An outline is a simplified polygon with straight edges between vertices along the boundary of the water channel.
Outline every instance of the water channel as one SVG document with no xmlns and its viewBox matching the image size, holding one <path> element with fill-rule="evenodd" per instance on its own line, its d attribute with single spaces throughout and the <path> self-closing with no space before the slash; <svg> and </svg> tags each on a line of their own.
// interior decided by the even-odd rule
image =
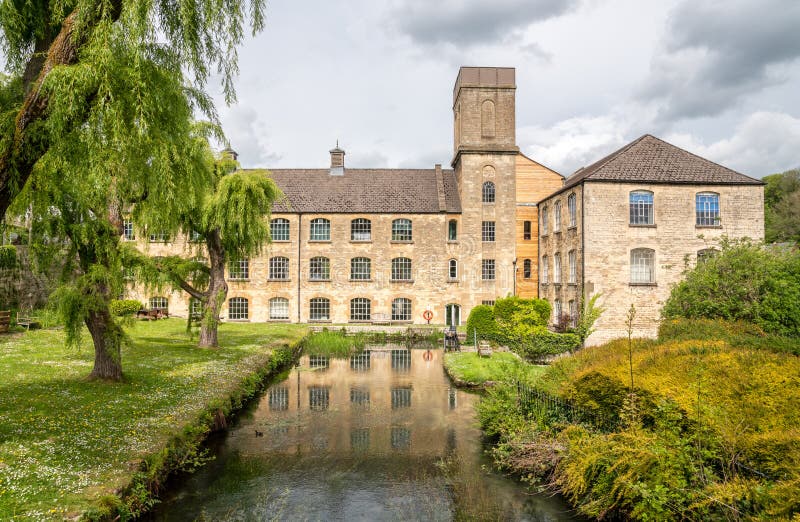
<svg viewBox="0 0 800 522">
<path fill-rule="evenodd" d="M 384 346 L 342 359 L 305 355 L 285 379 L 271 385 L 256 404 L 240 416 L 235 426 L 211 445 L 216 458 L 196 473 L 173 485 L 152 516 L 152 520 L 369 520 L 573 520 L 572 510 L 559 498 L 528 494 L 516 481 L 490 471 L 473 408 L 479 396 L 454 388 L 442 369 L 442 351 Z"/>
</svg>

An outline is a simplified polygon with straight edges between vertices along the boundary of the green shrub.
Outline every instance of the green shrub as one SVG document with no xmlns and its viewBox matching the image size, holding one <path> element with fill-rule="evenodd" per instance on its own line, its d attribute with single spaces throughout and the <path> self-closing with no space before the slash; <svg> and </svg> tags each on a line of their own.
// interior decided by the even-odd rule
<svg viewBox="0 0 800 522">
<path fill-rule="evenodd" d="M 720 319 L 753 323 L 768 332 L 787 336 L 800 337 L 800 252 L 765 247 L 746 240 L 722 240 L 719 253 L 685 272 L 685 280 L 674 287 L 662 311 L 665 318 Z"/>
<path fill-rule="evenodd" d="M 659 329 L 659 341 L 716 340 L 723 340 L 733 347 L 751 349 L 766 350 L 778 353 L 789 353 L 800 356 L 800 339 L 795 337 L 788 337 L 767 333 L 757 325 L 741 321 L 727 321 L 720 319 L 666 319 L 661 322 Z"/>
<path fill-rule="evenodd" d="M 111 314 L 118 317 L 130 316 L 133 315 L 144 307 L 141 302 L 134 300 L 112 300 L 109 306 Z"/>
<path fill-rule="evenodd" d="M 16 248 L 12 245 L 4 245 L 0 247 L 0 269 L 8 269 L 15 268 L 17 264 L 17 257 Z"/>
<path fill-rule="evenodd" d="M 522 337 L 516 342 L 511 345 L 520 355 L 533 362 L 539 362 L 551 355 L 555 355 L 577 350 L 581 344 L 581 340 L 578 335 L 570 333 L 554 333 L 542 328 L 529 337 Z"/>
<path fill-rule="evenodd" d="M 493 307 L 488 305 L 478 305 L 472 309 L 467 320 L 466 331 L 466 344 L 472 344 L 476 336 L 481 339 L 498 340 L 498 327 L 494 316 Z"/>
</svg>

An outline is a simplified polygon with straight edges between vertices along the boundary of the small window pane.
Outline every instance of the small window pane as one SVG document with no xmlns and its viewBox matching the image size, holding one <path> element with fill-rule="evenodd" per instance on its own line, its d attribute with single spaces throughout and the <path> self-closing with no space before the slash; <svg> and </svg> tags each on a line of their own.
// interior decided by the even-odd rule
<svg viewBox="0 0 800 522">
<path fill-rule="evenodd" d="M 450 220 L 448 226 L 448 239 L 449 241 L 453 241 L 457 240 L 457 221 L 455 220 Z"/>
<path fill-rule="evenodd" d="M 330 262 L 328 258 L 324 257 L 315 257 L 310 259 L 309 280 L 330 280 Z"/>
<path fill-rule="evenodd" d="M 310 320 L 315 321 L 325 321 L 330 320 L 330 301 L 326 298 L 313 298 L 310 302 Z"/>
<path fill-rule="evenodd" d="M 483 183 L 482 192 L 482 203 L 495 203 L 495 185 L 492 181 L 487 181 Z"/>
<path fill-rule="evenodd" d="M 523 277 L 526 279 L 530 279 L 532 276 L 532 263 L 530 259 L 525 259 L 523 263 Z"/>
<path fill-rule="evenodd" d="M 541 213 L 541 235 L 548 235 L 548 210 L 547 206 L 543 206 Z"/>
<path fill-rule="evenodd" d="M 562 313 L 562 308 L 560 299 L 556 299 L 554 300 L 553 311 L 554 321 L 557 325 L 560 321 L 560 320 Z"/>
<path fill-rule="evenodd" d="M 411 220 L 405 219 L 397 219 L 392 222 L 392 241 L 412 241 L 412 224 Z"/>
<path fill-rule="evenodd" d="M 635 191 L 630 193 L 630 224 L 635 225 L 650 225 L 654 224 L 654 212 L 653 193 L 645 191 Z"/>
<path fill-rule="evenodd" d="M 359 257 L 351 259 L 351 272 L 350 279 L 355 280 L 367 280 L 371 279 L 371 260 L 368 258 Z"/>
<path fill-rule="evenodd" d="M 149 306 L 150 310 L 156 310 L 164 312 L 168 311 L 168 300 L 164 297 L 159 296 L 155 297 L 151 297 L 149 300 Z"/>
<path fill-rule="evenodd" d="M 368 219 L 360 218 L 351 221 L 351 241 L 371 241 L 371 221 Z"/>
<path fill-rule="evenodd" d="M 655 277 L 654 250 L 648 249 L 635 249 L 631 251 L 631 283 L 655 283 Z"/>
<path fill-rule="evenodd" d="M 249 279 L 249 260 L 245 259 L 235 260 L 230 262 L 229 267 L 229 279 L 238 280 L 245 280 Z"/>
<path fill-rule="evenodd" d="M 411 300 L 406 298 L 397 298 L 392 301 L 392 321 L 409 321 L 412 319 L 411 308 Z"/>
<path fill-rule="evenodd" d="M 532 234 L 532 222 L 530 221 L 524 221 L 524 240 L 531 240 Z"/>
<path fill-rule="evenodd" d="M 330 241 L 330 220 L 323 218 L 316 218 L 311 221 L 310 226 L 310 241 Z"/>
<path fill-rule="evenodd" d="M 230 320 L 241 320 L 249 318 L 249 303 L 246 298 L 238 297 L 229 298 L 228 314 Z"/>
<path fill-rule="evenodd" d="M 495 280 L 496 276 L 495 271 L 495 259 L 486 259 L 482 261 L 482 280 Z"/>
<path fill-rule="evenodd" d="M 718 226 L 720 222 L 719 194 L 711 193 L 700 193 L 696 195 L 696 225 L 701 226 Z"/>
<path fill-rule="evenodd" d="M 569 194 L 568 200 L 569 222 L 569 226 L 572 227 L 576 226 L 577 219 L 576 214 L 577 214 L 576 201 L 576 194 Z"/>
<path fill-rule="evenodd" d="M 350 317 L 351 321 L 369 321 L 371 318 L 371 303 L 369 299 L 365 298 L 356 298 L 351 300 L 350 305 Z"/>
<path fill-rule="evenodd" d="M 561 258 L 560 254 L 554 254 L 554 263 L 553 284 L 561 284 Z"/>
<path fill-rule="evenodd" d="M 408 280 L 412 279 L 411 259 L 407 258 L 396 258 L 392 259 L 391 272 L 391 279 L 395 281 Z"/>
<path fill-rule="evenodd" d="M 558 233 L 561 229 L 561 214 L 562 206 L 561 201 L 557 201 L 554 205 L 554 231 Z"/>
<path fill-rule="evenodd" d="M 290 241 L 290 235 L 289 220 L 282 218 L 271 219 L 270 225 L 270 229 L 271 237 L 273 241 Z"/>
<path fill-rule="evenodd" d="M 577 265 L 576 252 L 573 250 L 568 253 L 569 269 L 569 278 L 568 282 L 572 284 L 576 284 L 577 274 Z"/>
<path fill-rule="evenodd" d="M 569 306 L 570 325 L 573 329 L 577 327 L 578 316 L 577 303 L 575 300 L 570 300 L 568 304 Z"/>
<path fill-rule="evenodd" d="M 482 221 L 482 242 L 495 242 L 495 221 Z"/>
<path fill-rule="evenodd" d="M 269 259 L 269 279 L 276 280 L 289 280 L 289 259 L 285 257 L 274 257 Z"/>
<path fill-rule="evenodd" d="M 457 279 L 458 275 L 457 264 L 457 260 L 454 259 L 450 259 L 448 265 L 448 275 L 449 279 Z"/>
<path fill-rule="evenodd" d="M 275 297 L 270 299 L 269 303 L 269 307 L 270 319 L 277 320 L 289 319 L 289 306 L 288 299 L 279 297 Z"/>
<path fill-rule="evenodd" d="M 129 220 L 125 220 L 123 223 L 123 238 L 127 241 L 131 241 L 135 240 L 135 234 L 133 222 Z"/>
<path fill-rule="evenodd" d="M 163 231 L 153 233 L 149 234 L 149 242 L 167 242 L 168 238 L 168 237 L 167 233 Z"/>
<path fill-rule="evenodd" d="M 547 256 L 543 256 L 542 258 L 541 271 L 540 269 L 541 275 L 541 282 L 544 284 L 548 283 L 549 273 L 549 264 Z"/>
</svg>

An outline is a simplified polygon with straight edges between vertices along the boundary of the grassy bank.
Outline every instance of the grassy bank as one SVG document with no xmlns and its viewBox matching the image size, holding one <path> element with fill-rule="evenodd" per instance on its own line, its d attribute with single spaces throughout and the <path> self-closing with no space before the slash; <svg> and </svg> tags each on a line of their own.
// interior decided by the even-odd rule
<svg viewBox="0 0 800 522">
<path fill-rule="evenodd" d="M 479 416 L 485 430 L 499 441 L 494 453 L 497 462 L 537 485 L 561 492 L 584 514 L 600 518 L 628 518 L 641 520 L 704 519 L 793 519 L 800 508 L 800 357 L 765 350 L 759 341 L 752 348 L 738 335 L 736 347 L 721 339 L 687 339 L 686 329 L 673 324 L 658 341 L 638 341 L 629 355 L 627 341 L 615 341 L 557 361 L 542 374 L 536 387 L 611 422 L 611 431 L 591 424 L 573 425 L 543 405 L 524 409 L 518 408 L 515 390 L 504 388 L 493 390 L 480 407 Z M 631 365 L 635 385 L 630 387 Z M 669 331 L 681 332 L 674 339 Z"/>
<path fill-rule="evenodd" d="M 512 352 L 494 352 L 491 357 L 480 357 L 476 352 L 452 352 L 444 355 L 444 367 L 450 377 L 459 385 L 471 387 L 482 387 L 488 382 L 511 381 L 518 380 L 529 382 L 535 380 L 547 367 L 528 364 Z"/>
<path fill-rule="evenodd" d="M 0 519 L 59 519 L 73 516 L 110 502 L 111 496 L 127 487 L 135 475 L 141 476 L 141 464 L 145 457 L 151 469 L 173 458 L 166 445 L 178 445 L 183 438 L 192 444 L 209 410 L 231 408 L 230 396 L 240 396 L 255 386 L 255 376 L 263 374 L 274 348 L 299 341 L 306 331 L 302 326 L 263 324 L 223 324 L 220 328 L 220 350 L 201 350 L 185 335 L 185 321 L 175 320 L 136 323 L 130 330 L 131 345 L 123 350 L 124 383 L 112 384 L 85 381 L 92 367 L 93 352 L 87 335 L 80 349 L 65 349 L 63 331 L 40 330 L 18 335 L 0 337 L 0 485 Z M 168 463 L 175 467 L 192 467 L 193 461 Z M 144 491 L 131 493 L 145 498 Z"/>
</svg>

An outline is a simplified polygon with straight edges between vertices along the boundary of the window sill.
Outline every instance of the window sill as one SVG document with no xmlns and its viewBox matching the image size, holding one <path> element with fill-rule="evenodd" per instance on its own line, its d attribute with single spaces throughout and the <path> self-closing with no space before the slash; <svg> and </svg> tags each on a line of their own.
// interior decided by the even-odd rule
<svg viewBox="0 0 800 522">
<path fill-rule="evenodd" d="M 496 282 L 496 279 L 482 279 L 482 282 Z"/>
<path fill-rule="evenodd" d="M 458 240 L 447 240 L 447 244 L 458 244 Z"/>
<path fill-rule="evenodd" d="M 577 285 L 578 284 L 574 282 L 570 282 L 569 284 L 568 282 L 568 286 L 572 287 L 576 287 Z"/>
<path fill-rule="evenodd" d="M 561 230 L 558 230 L 553 233 L 559 236 L 563 233 L 562 232 Z"/>
<path fill-rule="evenodd" d="M 390 279 L 390 283 L 414 283 L 414 279 Z"/>
<path fill-rule="evenodd" d="M 228 278 L 228 281 L 233 282 L 248 282 L 251 280 L 248 278 Z"/>
<path fill-rule="evenodd" d="M 292 241 L 288 240 L 280 240 L 272 239 L 272 243 L 289 243 Z"/>
<path fill-rule="evenodd" d="M 309 323 L 316 324 L 328 324 L 332 323 L 332 320 L 328 319 L 311 319 L 310 318 Z"/>
<path fill-rule="evenodd" d="M 321 279 L 309 278 L 308 281 L 311 282 L 331 282 L 331 279 L 329 278 Z"/>
<path fill-rule="evenodd" d="M 166 240 L 161 241 L 149 240 L 148 243 L 153 244 L 166 244 L 170 242 Z"/>
<path fill-rule="evenodd" d="M 245 323 L 250 322 L 250 319 L 234 319 L 228 318 L 227 320 L 228 322 L 232 322 Z"/>
<path fill-rule="evenodd" d="M 268 322 L 277 323 L 286 323 L 290 322 L 290 319 L 288 318 L 272 318 L 268 319 Z"/>
<path fill-rule="evenodd" d="M 487 244 L 485 243 L 494 244 L 497 242 L 494 240 L 482 240 L 482 243 Z"/>
<path fill-rule="evenodd" d="M 570 225 L 567 230 L 570 231 L 577 231 L 577 225 Z"/>
<path fill-rule="evenodd" d="M 373 242 L 370 238 L 370 240 L 355 240 L 351 239 L 350 242 L 353 243 L 369 244 Z"/>
<path fill-rule="evenodd" d="M 630 281 L 629 286 L 634 287 L 656 287 L 659 285 L 656 283 L 637 283 L 631 282 Z"/>
<path fill-rule="evenodd" d="M 270 282 L 291 282 L 291 279 L 275 278 L 268 278 L 267 281 Z"/>
<path fill-rule="evenodd" d="M 364 282 L 368 283 L 369 282 L 373 282 L 373 279 L 355 279 L 351 278 L 350 277 L 349 282 L 356 282 L 356 283 L 360 282 Z"/>
<path fill-rule="evenodd" d="M 545 282 L 541 282 L 543 283 L 540 283 L 540 286 L 546 287 L 549 286 L 549 283 Z"/>
<path fill-rule="evenodd" d="M 459 279 L 455 278 L 449 278 L 445 281 L 448 283 L 459 283 L 460 281 Z"/>
<path fill-rule="evenodd" d="M 533 239 L 530 237 L 523 237 L 523 241 L 530 241 Z"/>
<path fill-rule="evenodd" d="M 371 324 L 373 320 L 369 319 L 363 319 L 361 320 L 349 320 L 348 323 L 363 324 Z"/>
<path fill-rule="evenodd" d="M 390 244 L 412 244 L 415 242 L 412 240 L 392 240 L 391 239 Z"/>
<path fill-rule="evenodd" d="M 656 228 L 656 224 L 633 224 L 629 223 L 629 227 L 632 228 Z"/>
<path fill-rule="evenodd" d="M 721 225 L 695 225 L 696 230 L 697 229 L 721 229 L 724 227 Z"/>
<path fill-rule="evenodd" d="M 541 234 L 540 237 L 543 238 L 547 238 L 548 236 L 548 234 L 544 233 L 546 234 Z"/>
<path fill-rule="evenodd" d="M 323 243 L 321 244 L 331 243 L 331 240 L 327 239 L 329 240 L 309 240 L 308 243 Z"/>
<path fill-rule="evenodd" d="M 563 284 L 559 282 L 556 282 L 552 283 L 554 287 L 559 287 L 559 289 L 562 285 Z"/>
</svg>

